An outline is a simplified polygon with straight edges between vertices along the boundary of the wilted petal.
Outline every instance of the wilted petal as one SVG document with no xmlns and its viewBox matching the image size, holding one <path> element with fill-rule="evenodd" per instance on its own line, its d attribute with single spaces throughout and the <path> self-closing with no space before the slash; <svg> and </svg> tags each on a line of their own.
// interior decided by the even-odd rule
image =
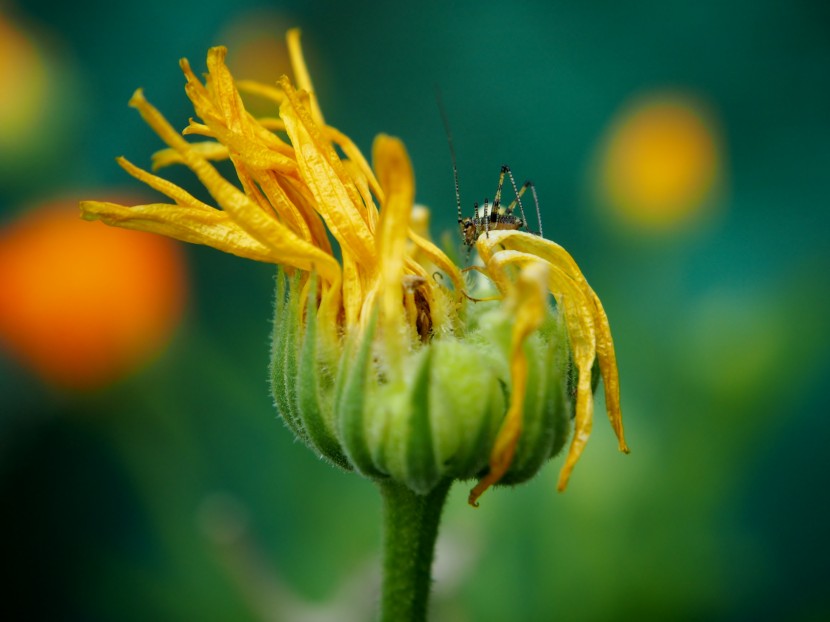
<svg viewBox="0 0 830 622">
<path fill-rule="evenodd" d="M 510 368 L 511 382 L 510 405 L 500 429 L 491 454 L 488 472 L 471 491 L 468 500 L 471 505 L 477 506 L 477 499 L 485 490 L 500 480 L 510 467 L 522 429 L 525 394 L 527 387 L 528 363 L 524 348 L 525 341 L 541 324 L 545 314 L 546 296 L 547 266 L 542 262 L 534 262 L 522 269 L 515 283 L 508 292 L 505 304 L 514 312 L 514 321 L 511 338 L 510 353 Z"/>
<path fill-rule="evenodd" d="M 409 159 L 401 140 L 381 134 L 376 137 L 373 148 L 373 161 L 385 199 L 381 209 L 377 240 L 378 255 L 381 259 L 380 272 L 380 297 L 381 318 L 384 335 L 390 354 L 399 361 L 407 335 L 404 331 L 404 315 L 401 308 L 403 297 L 403 279 L 405 272 L 406 243 L 409 220 L 414 200 L 414 179 Z"/>
<path fill-rule="evenodd" d="M 258 261 L 276 263 L 275 258 L 269 249 L 253 238 L 242 229 L 224 212 L 213 209 L 208 210 L 180 205 L 158 204 L 139 205 L 129 207 L 107 202 L 84 201 L 80 203 L 83 218 L 87 220 L 99 220 L 109 225 L 161 234 L 186 242 L 207 245 L 232 254 Z"/>
</svg>

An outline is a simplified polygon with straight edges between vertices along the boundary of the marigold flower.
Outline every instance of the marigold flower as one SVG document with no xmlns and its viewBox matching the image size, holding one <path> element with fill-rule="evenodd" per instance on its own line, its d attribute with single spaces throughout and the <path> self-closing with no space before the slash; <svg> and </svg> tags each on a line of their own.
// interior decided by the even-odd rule
<svg viewBox="0 0 830 622">
<path fill-rule="evenodd" d="M 279 412 L 296 435 L 327 460 L 375 479 L 391 478 L 424 495 L 449 479 L 481 477 L 469 498 L 472 503 L 494 483 L 516 483 L 531 476 L 564 445 L 569 417 L 574 409 L 576 431 L 558 485 L 563 490 L 590 434 L 593 409 L 592 369 L 596 361 L 604 383 L 608 413 L 622 450 L 627 451 L 622 431 L 616 363 L 608 323 L 598 299 L 567 252 L 554 243 L 521 231 L 494 231 L 478 239 L 477 248 L 484 264 L 479 270 L 497 287 L 499 301 L 471 304 L 465 273 L 422 232 L 423 215 L 413 222 L 414 176 L 408 155 L 400 139 L 380 134 L 373 144 L 371 166 L 347 136 L 325 122 L 300 49 L 298 30 L 291 30 L 287 40 L 297 87 L 283 76 L 276 87 L 233 79 L 225 63 L 225 47 L 211 48 L 207 60 L 208 73 L 203 84 L 183 59 L 186 89 L 199 120 L 192 120 L 182 134 L 206 137 L 204 142 L 189 142 L 137 91 L 130 102 L 169 147 L 153 156 L 154 168 L 181 163 L 194 171 L 221 210 L 201 202 L 181 188 L 119 157 L 118 163 L 133 176 L 169 197 L 173 202 L 128 207 L 89 200 L 80 204 L 84 218 L 159 233 L 279 266 L 272 357 L 273 392 Z M 246 111 L 240 93 L 264 97 L 280 107 L 278 117 L 256 118 Z M 222 177 L 211 162 L 229 159 L 236 169 L 239 187 Z M 555 308 L 548 303 L 548 291 L 557 299 Z"/>
</svg>

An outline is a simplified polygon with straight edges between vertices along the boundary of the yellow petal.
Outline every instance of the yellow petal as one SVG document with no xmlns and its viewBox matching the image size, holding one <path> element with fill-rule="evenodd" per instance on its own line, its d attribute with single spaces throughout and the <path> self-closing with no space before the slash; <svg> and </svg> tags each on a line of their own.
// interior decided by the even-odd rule
<svg viewBox="0 0 830 622">
<path fill-rule="evenodd" d="M 134 165 L 125 158 L 121 157 L 115 159 L 123 169 L 135 178 L 172 199 L 178 204 L 184 206 L 203 210 L 216 211 L 214 208 L 197 199 L 181 188 L 169 181 L 157 176 L 153 175 Z"/>
<path fill-rule="evenodd" d="M 352 141 L 349 137 L 342 133 L 338 130 L 330 126 L 323 127 L 323 134 L 339 146 L 348 159 L 356 164 L 366 177 L 370 188 L 379 201 L 383 202 L 383 195 L 381 187 L 372 170 L 362 153 Z"/>
<path fill-rule="evenodd" d="M 314 199 L 311 193 L 301 180 L 293 177 L 279 177 L 277 180 L 288 201 L 300 211 L 310 230 L 315 245 L 329 255 L 333 254 L 327 230 L 320 216 L 315 209 Z M 271 197 L 272 205 L 277 197 Z"/>
<path fill-rule="evenodd" d="M 489 238 L 480 237 L 477 245 L 479 249 L 489 254 L 492 250 L 501 246 L 530 253 L 546 260 L 557 267 L 577 284 L 583 293 L 592 302 L 588 307 L 591 312 L 596 331 L 596 352 L 604 387 L 607 414 L 618 439 L 619 449 L 625 453 L 629 452 L 624 436 L 619 391 L 619 377 L 612 337 L 607 316 L 598 297 L 589 285 L 572 257 L 564 248 L 552 241 L 521 231 L 500 230 L 489 233 Z"/>
<path fill-rule="evenodd" d="M 182 130 L 182 134 L 186 136 L 189 135 L 197 135 L 211 138 L 215 138 L 214 132 L 205 124 L 196 122 L 192 117 L 187 126 Z"/>
<path fill-rule="evenodd" d="M 223 46 L 217 46 L 209 49 L 207 59 L 207 66 L 210 76 L 214 106 L 221 114 L 228 128 L 238 132 L 245 129 L 245 111 L 243 103 L 234 83 L 232 76 L 225 63 L 227 48 Z"/>
<path fill-rule="evenodd" d="M 416 233 L 411 228 L 408 232 L 409 238 L 426 258 L 447 274 L 452 282 L 456 293 L 459 300 L 464 300 L 463 293 L 465 289 L 464 280 L 461 271 L 449 258 L 446 254 L 430 241 Z"/>
<path fill-rule="evenodd" d="M 376 137 L 373 146 L 373 161 L 385 199 L 381 209 L 377 241 L 380 264 L 381 323 L 386 341 L 389 345 L 389 356 L 394 357 L 403 352 L 402 339 L 409 336 L 405 330 L 405 321 L 401 307 L 403 299 L 402 282 L 405 270 L 407 232 L 414 199 L 414 177 L 410 161 L 404 146 L 399 139 L 381 134 Z"/>
<path fill-rule="evenodd" d="M 247 93 L 259 96 L 279 104 L 284 100 L 284 94 L 280 89 L 251 80 L 237 80 L 235 83 L 238 90 L 243 93 Z"/>
<path fill-rule="evenodd" d="M 300 31 L 297 27 L 288 31 L 286 36 L 289 55 L 295 80 L 300 90 L 304 90 L 309 94 L 311 115 L 315 123 L 321 126 L 325 124 L 321 109 L 317 101 L 316 96 L 303 54 L 300 42 Z"/>
<path fill-rule="evenodd" d="M 364 271 L 371 271 L 377 263 L 374 239 L 360 210 L 362 201 L 353 183 L 350 187 L 343 182 L 347 176 L 339 160 L 330 145 L 320 136 L 319 129 L 299 102 L 296 93 L 284 77 L 279 83 L 287 96 L 281 107 L 281 115 L 286 125 L 286 130 L 295 149 L 301 176 L 315 199 L 316 208 L 325 221 L 328 228 L 340 245 L 344 253 L 351 253 Z"/>
<path fill-rule="evenodd" d="M 242 157 L 248 167 L 260 170 L 272 170 L 287 174 L 297 172 L 296 162 L 287 154 L 293 153 L 278 137 L 258 124 L 245 110 L 241 99 L 235 89 L 232 77 L 224 62 L 226 50 L 223 46 L 209 49 L 208 58 L 209 78 L 213 89 L 207 89 L 195 75 L 186 59 L 181 59 L 180 64 L 187 81 L 185 89 L 197 113 L 209 129 L 209 135 Z M 202 127 L 192 122 L 185 133 L 207 134 Z"/>
<path fill-rule="evenodd" d="M 312 237 L 308 226 L 299 210 L 288 198 L 279 183 L 277 175 L 268 171 L 250 171 L 240 156 L 231 156 L 239 180 L 246 195 L 255 200 L 267 214 L 278 214 L 281 222 L 291 229 L 296 235 L 307 242 L 312 242 Z"/>
<path fill-rule="evenodd" d="M 542 262 L 548 266 L 548 288 L 556 299 L 564 314 L 570 342 L 573 360 L 578 372 L 578 377 L 574 434 L 566 461 L 560 473 L 558 490 L 564 490 L 574 467 L 581 455 L 588 440 L 592 426 L 593 412 L 593 394 L 591 384 L 591 372 L 596 352 L 596 334 L 593 311 L 593 300 L 586 295 L 569 276 L 557 266 L 530 253 L 525 253 L 513 250 L 500 250 L 489 256 L 487 264 L 487 274 L 493 276 L 496 283 L 510 283 L 505 267 L 512 264 L 529 265 Z"/>
<path fill-rule="evenodd" d="M 228 159 L 229 155 L 228 149 L 226 146 L 214 141 L 203 141 L 205 142 L 190 143 L 191 149 L 199 154 L 205 159 L 213 161 L 223 161 Z M 152 156 L 152 167 L 154 171 L 171 165 L 184 163 L 183 159 L 177 151 L 170 148 L 156 151 Z"/>
<path fill-rule="evenodd" d="M 357 326 L 359 320 L 361 307 L 364 300 L 363 283 L 356 265 L 351 255 L 347 253 L 343 255 L 343 297 L 344 311 L 346 327 L 349 328 Z"/>
<path fill-rule="evenodd" d="M 369 217 L 367 224 L 371 233 L 375 234 L 379 217 L 378 211 L 373 199 L 368 180 L 357 164 L 350 160 L 344 160 L 342 163 L 347 173 L 353 181 L 359 193 Z"/>
<path fill-rule="evenodd" d="M 157 204 L 141 205 L 129 207 L 107 202 L 84 201 L 80 203 L 83 218 L 87 220 L 99 220 L 109 225 L 165 235 L 182 241 L 210 246 L 226 252 L 257 261 L 277 263 L 277 260 L 268 248 L 250 236 L 230 219 L 227 214 L 215 209 L 206 210 L 179 205 Z"/>
<path fill-rule="evenodd" d="M 527 386 L 528 365 L 524 347 L 525 341 L 540 325 L 544 317 L 546 296 L 545 285 L 548 278 L 547 265 L 543 262 L 536 262 L 528 265 L 520 272 L 516 283 L 507 294 L 506 303 L 515 315 L 511 339 L 510 356 L 511 390 L 509 407 L 496 438 L 489 462 L 489 471 L 471 491 L 468 500 L 471 505 L 478 506 L 477 500 L 485 490 L 500 480 L 510 467 L 522 430 L 525 394 Z"/>
<path fill-rule="evenodd" d="M 208 161 L 190 149 L 189 143 L 177 133 L 164 118 L 143 96 L 142 91 L 137 90 L 130 102 L 167 145 L 177 150 L 185 163 L 197 176 L 216 201 L 236 224 L 264 246 L 269 248 L 272 261 L 306 270 L 316 269 L 323 279 L 331 283 L 340 281 L 340 268 L 336 260 L 316 247 L 300 239 L 275 218 L 269 216 L 247 196 L 222 177 Z"/>
</svg>

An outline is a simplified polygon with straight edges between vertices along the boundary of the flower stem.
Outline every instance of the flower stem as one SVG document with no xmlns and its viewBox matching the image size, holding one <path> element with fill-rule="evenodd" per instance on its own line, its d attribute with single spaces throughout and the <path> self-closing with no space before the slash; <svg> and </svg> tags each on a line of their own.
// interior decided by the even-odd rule
<svg viewBox="0 0 830 622">
<path fill-rule="evenodd" d="M 426 618 L 428 598 L 431 585 L 431 568 L 441 514 L 451 483 L 449 479 L 440 483 L 427 495 L 419 495 L 404 485 L 388 479 L 379 483 L 383 501 L 383 572 L 380 622 L 423 622 Z"/>
</svg>

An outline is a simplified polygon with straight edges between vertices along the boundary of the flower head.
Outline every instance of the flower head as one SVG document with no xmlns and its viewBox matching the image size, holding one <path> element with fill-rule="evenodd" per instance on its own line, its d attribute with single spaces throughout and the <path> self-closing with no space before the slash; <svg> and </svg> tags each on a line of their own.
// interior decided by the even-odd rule
<svg viewBox="0 0 830 622">
<path fill-rule="evenodd" d="M 279 412 L 296 435 L 328 460 L 373 478 L 394 478 L 423 494 L 447 478 L 481 478 L 469 497 L 472 504 L 489 485 L 524 481 L 565 444 L 569 415 L 575 409 L 576 431 L 558 485 L 563 490 L 588 437 L 592 418 L 592 369 L 596 360 L 604 382 L 609 416 L 624 451 L 616 363 L 607 320 L 598 299 L 571 258 L 559 245 L 521 231 L 493 231 L 476 242 L 484 264 L 479 269 L 497 288 L 496 301 L 471 304 L 466 275 L 425 233 L 423 210 L 413 212 L 415 192 L 413 169 L 401 140 L 380 134 L 372 147 L 372 167 L 348 137 L 325 122 L 300 50 L 298 30 L 287 33 L 296 85 L 283 76 L 276 87 L 233 79 L 225 63 L 225 47 L 209 50 L 205 83 L 201 83 L 183 59 L 187 93 L 200 121 L 191 121 L 182 134 L 205 136 L 204 142 L 187 142 L 137 90 L 131 103 L 168 146 L 153 157 L 154 168 L 183 163 L 197 175 L 220 209 L 201 202 L 181 188 L 120 158 L 119 163 L 127 172 L 169 197 L 174 203 L 127 206 L 91 201 L 81 203 L 82 216 L 119 226 L 152 231 L 279 266 L 272 355 L 272 388 Z M 246 111 L 240 93 L 267 98 L 279 107 L 277 116 L 257 119 Z M 238 186 L 222 177 L 211 162 L 229 159 L 237 171 Z"/>
</svg>

